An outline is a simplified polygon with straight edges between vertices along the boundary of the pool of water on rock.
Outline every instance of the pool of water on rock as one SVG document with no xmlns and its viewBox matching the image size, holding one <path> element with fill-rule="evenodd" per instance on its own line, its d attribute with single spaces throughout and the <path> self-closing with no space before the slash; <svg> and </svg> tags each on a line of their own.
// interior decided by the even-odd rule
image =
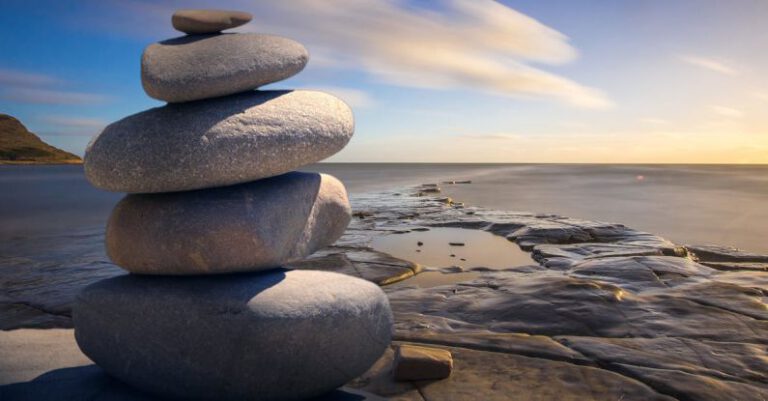
<svg viewBox="0 0 768 401">
<path fill-rule="evenodd" d="M 481 230 L 458 228 L 437 227 L 422 231 L 412 231 L 405 233 L 391 234 L 375 238 L 371 246 L 378 251 L 431 268 L 459 267 L 466 271 L 475 268 L 484 268 L 499 270 L 524 265 L 535 264 L 529 253 L 522 250 L 514 243 L 500 236 Z M 479 276 L 480 272 L 472 271 L 451 272 L 427 271 L 406 280 L 406 284 L 418 286 L 424 288 L 472 280 Z"/>
</svg>

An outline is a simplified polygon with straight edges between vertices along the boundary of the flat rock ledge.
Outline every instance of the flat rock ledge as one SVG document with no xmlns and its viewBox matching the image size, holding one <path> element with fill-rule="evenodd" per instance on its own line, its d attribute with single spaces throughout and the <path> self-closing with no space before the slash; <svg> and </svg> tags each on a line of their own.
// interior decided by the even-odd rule
<svg viewBox="0 0 768 401">
<path fill-rule="evenodd" d="M 334 271 L 360 277 L 384 286 L 394 313 L 396 341 L 372 369 L 346 386 L 394 400 L 507 400 L 512 393 L 518 400 L 757 400 L 768 399 L 768 257 L 719 246 L 682 245 L 618 224 L 582 220 L 553 215 L 487 210 L 458 204 L 445 197 L 417 196 L 421 189 L 351 196 L 354 219 L 340 240 L 290 268 Z M 52 249 L 51 255 L 26 254 L 22 242 L 2 244 L 0 282 L 8 290 L 0 300 L 0 327 L 6 330 L 24 327 L 70 327 L 70 305 L 75 293 L 87 284 L 123 272 L 108 262 L 101 249 L 101 230 L 72 235 L 66 249 Z M 477 278 L 425 289 L 408 283 L 408 278 L 427 268 L 374 251 L 369 244 L 378 236 L 433 227 L 457 227 L 483 230 L 505 237 L 531 253 L 536 263 L 502 269 L 473 268 Z M 451 377 L 440 381 L 395 382 L 391 373 L 395 348 L 401 344 L 423 345 L 450 350 L 454 365 Z M 462 269 L 442 269 L 446 275 Z"/>
</svg>

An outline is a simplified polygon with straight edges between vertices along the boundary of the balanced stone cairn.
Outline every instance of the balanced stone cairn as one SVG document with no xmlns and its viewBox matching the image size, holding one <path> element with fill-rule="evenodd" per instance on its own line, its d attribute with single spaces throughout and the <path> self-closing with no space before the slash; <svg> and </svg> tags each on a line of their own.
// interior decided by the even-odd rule
<svg viewBox="0 0 768 401">
<path fill-rule="evenodd" d="M 145 49 L 142 60 L 142 83 L 147 94 L 170 104 L 131 115 L 106 127 L 88 146 L 84 160 L 86 176 L 93 185 L 106 190 L 130 193 L 115 206 L 106 230 L 106 251 L 113 262 L 132 273 L 94 283 L 78 294 L 73 313 L 76 339 L 83 352 L 112 376 L 155 395 L 184 399 L 265 400 L 299 399 L 327 393 L 365 372 L 390 344 L 393 320 L 387 297 L 379 287 L 367 281 L 331 272 L 283 269 L 279 266 L 302 259 L 339 239 L 352 216 L 344 184 L 330 175 L 292 171 L 335 154 L 347 144 L 354 131 L 350 107 L 331 95 L 310 91 L 258 91 L 254 88 L 293 76 L 302 70 L 309 59 L 305 47 L 289 39 L 259 34 L 224 34 L 219 31 L 247 23 L 251 17 L 248 13 L 206 10 L 182 10 L 173 15 L 173 26 L 189 35 L 153 44 Z"/>
</svg>

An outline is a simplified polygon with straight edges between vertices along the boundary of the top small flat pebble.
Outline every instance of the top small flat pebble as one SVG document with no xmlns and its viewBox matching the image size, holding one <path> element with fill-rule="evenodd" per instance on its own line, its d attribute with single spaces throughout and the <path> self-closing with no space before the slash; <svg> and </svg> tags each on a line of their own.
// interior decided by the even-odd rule
<svg viewBox="0 0 768 401">
<path fill-rule="evenodd" d="M 201 34 L 216 33 L 226 29 L 237 27 L 245 24 L 252 20 L 252 16 L 250 13 L 238 11 L 218 10 L 188 9 L 183 9 L 175 12 L 172 17 L 172 25 L 177 30 L 189 34 Z"/>
</svg>

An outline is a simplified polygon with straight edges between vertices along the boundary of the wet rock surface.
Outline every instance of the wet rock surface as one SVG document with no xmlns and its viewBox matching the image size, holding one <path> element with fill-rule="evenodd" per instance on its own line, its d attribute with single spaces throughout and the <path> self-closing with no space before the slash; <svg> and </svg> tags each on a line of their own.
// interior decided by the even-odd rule
<svg viewBox="0 0 768 401">
<path fill-rule="evenodd" d="M 765 257 L 723 247 L 685 246 L 617 224 L 580 220 L 560 216 L 487 210 L 471 207 L 457 208 L 429 196 L 415 196 L 420 190 L 353 195 L 350 200 L 356 216 L 340 240 L 290 268 L 329 270 L 356 276 L 384 286 L 394 313 L 396 342 L 448 349 L 453 355 L 454 369 L 448 380 L 401 383 L 392 380 L 393 348 L 368 372 L 348 385 L 395 400 L 441 400 L 508 399 L 511 393 L 518 399 L 669 400 L 767 400 L 768 394 L 768 310 L 765 305 L 768 286 Z M 69 308 L 74 293 L 88 283 L 123 272 L 107 262 L 100 248 L 101 231 L 74 236 L 68 249 L 52 249 L 51 255 L 25 254 L 22 242 L 2 244 L 0 282 L 7 290 L 0 302 L 2 327 L 70 327 Z M 424 230 L 439 226 L 484 230 L 504 237 L 530 251 L 537 264 L 491 269 L 480 265 L 470 269 L 474 278 L 425 289 L 408 283 L 411 276 L 445 266 L 421 266 L 377 252 L 369 246 L 375 237 L 401 232 Z M 439 269 L 444 274 L 466 274 L 466 269 Z"/>
</svg>

